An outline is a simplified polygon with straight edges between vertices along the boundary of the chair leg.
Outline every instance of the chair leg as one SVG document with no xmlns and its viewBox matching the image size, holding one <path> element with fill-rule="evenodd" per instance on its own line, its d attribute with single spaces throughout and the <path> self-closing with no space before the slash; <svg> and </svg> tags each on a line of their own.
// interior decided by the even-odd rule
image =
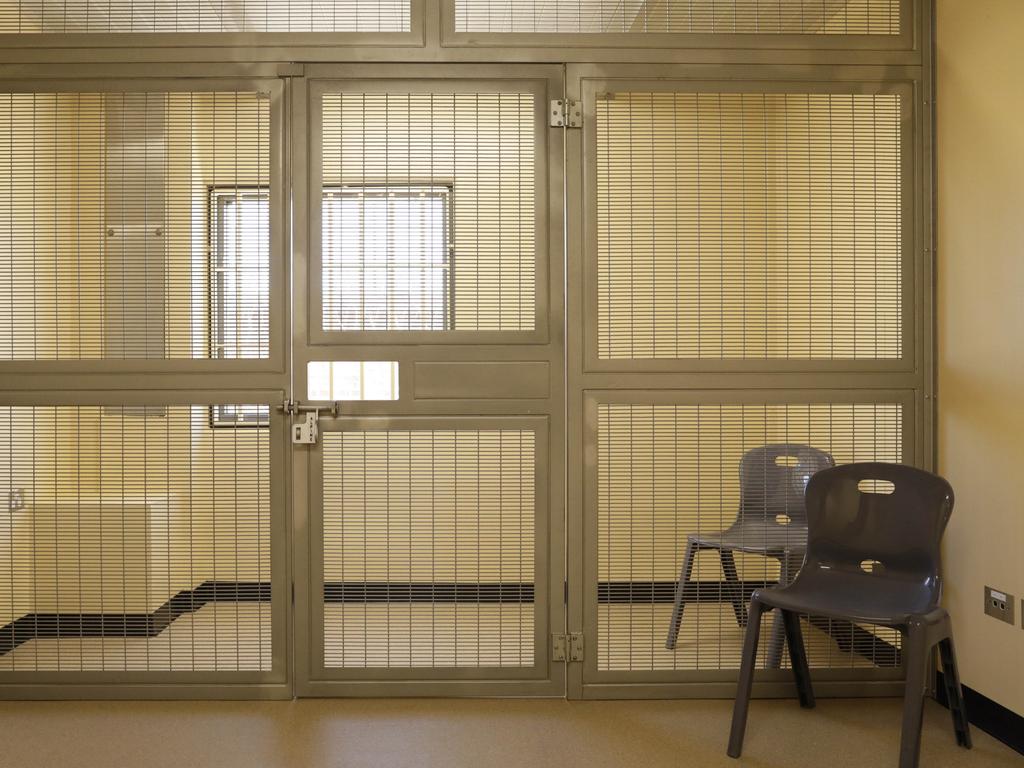
<svg viewBox="0 0 1024 768">
<path fill-rule="evenodd" d="M 796 613 L 779 610 L 783 618 L 791 663 L 801 707 L 814 709 L 815 701 L 806 653 L 801 630 L 799 617 Z"/>
<path fill-rule="evenodd" d="M 962 689 L 959 678 L 953 639 L 951 634 L 939 642 L 939 651 L 944 683 L 948 705 L 952 718 L 957 744 L 968 749 L 972 749 L 972 742 L 967 714 Z"/>
<path fill-rule="evenodd" d="M 675 593 L 673 612 L 665 644 L 666 649 L 671 650 L 675 649 L 682 619 L 684 607 L 685 588 L 690 579 L 693 567 L 696 547 L 691 540 L 687 545 Z"/>
<path fill-rule="evenodd" d="M 785 636 L 785 627 L 781 609 L 774 615 L 767 653 L 766 667 L 776 669 L 780 668 Z M 802 562 L 797 560 L 791 554 L 785 554 L 780 561 L 780 573 L 779 582 L 780 586 L 788 586 Z"/>
<path fill-rule="evenodd" d="M 743 649 L 738 683 L 727 753 L 730 757 L 737 758 L 741 755 L 749 706 L 760 631 L 761 616 L 765 608 L 763 604 L 756 600 L 752 600 L 750 605 Z"/>
<path fill-rule="evenodd" d="M 917 768 L 919 763 L 920 745 L 926 682 L 931 657 L 925 629 L 919 621 L 910 624 L 906 636 L 906 646 L 904 654 L 906 674 L 899 763 L 900 768 Z"/>
<path fill-rule="evenodd" d="M 730 590 L 731 602 L 738 626 L 742 627 L 746 626 L 746 615 L 745 598 L 741 593 L 741 587 L 735 563 L 733 551 L 722 549 L 719 553 L 723 572 L 727 586 Z"/>
</svg>

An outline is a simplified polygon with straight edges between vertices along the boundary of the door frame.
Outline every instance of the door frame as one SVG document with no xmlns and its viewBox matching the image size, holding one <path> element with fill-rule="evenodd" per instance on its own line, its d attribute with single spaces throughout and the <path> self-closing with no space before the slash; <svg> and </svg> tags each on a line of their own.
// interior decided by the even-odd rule
<svg viewBox="0 0 1024 768">
<path fill-rule="evenodd" d="M 547 583 L 535 593 L 544 621 L 534 626 L 537 666 L 528 671 L 516 668 L 439 668 L 423 675 L 416 667 L 380 671 L 324 671 L 315 597 L 319 589 L 316 533 L 320 524 L 320 446 L 292 449 L 293 565 L 293 684 L 296 696 L 565 696 L 565 663 L 552 661 L 550 634 L 565 632 L 564 408 L 564 289 L 563 143 L 561 131 L 547 125 L 548 100 L 562 97 L 564 68 L 559 65 L 364 65 L 308 65 L 304 77 L 293 79 L 290 164 L 293 190 L 291 398 L 305 402 L 307 361 L 387 359 L 399 362 L 399 401 L 340 402 L 336 416 L 322 415 L 321 429 L 331 431 L 353 425 L 438 428 L 506 423 L 513 428 L 533 424 L 537 435 L 536 520 L 546 512 L 546 536 L 535 536 L 537 579 L 547 576 Z M 547 226 L 538 226 L 536 296 L 537 327 L 529 332 L 463 332 L 453 339 L 433 339 L 424 332 L 399 333 L 394 343 L 381 344 L 392 332 L 320 332 L 313 271 L 317 263 L 318 216 L 310 208 L 318 181 L 315 104 L 319 94 L 339 83 L 360 84 L 369 80 L 389 87 L 449 81 L 464 89 L 474 82 L 498 82 L 505 91 L 520 82 L 536 93 L 538 198 Z M 479 362 L 508 364 L 512 389 L 501 396 L 474 398 L 427 391 L 425 365 L 471 364 Z M 535 386 L 542 369 L 544 388 Z"/>
</svg>

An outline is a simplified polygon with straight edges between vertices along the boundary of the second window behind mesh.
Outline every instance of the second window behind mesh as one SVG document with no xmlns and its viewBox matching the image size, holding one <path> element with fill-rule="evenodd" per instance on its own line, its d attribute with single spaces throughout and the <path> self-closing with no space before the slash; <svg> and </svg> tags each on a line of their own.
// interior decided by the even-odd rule
<svg viewBox="0 0 1024 768">
<path fill-rule="evenodd" d="M 529 93 L 344 93 L 325 94 L 322 99 L 322 230 L 321 234 L 322 328 L 326 331 L 526 331 L 535 329 L 537 212 L 535 141 L 536 97 Z"/>
</svg>

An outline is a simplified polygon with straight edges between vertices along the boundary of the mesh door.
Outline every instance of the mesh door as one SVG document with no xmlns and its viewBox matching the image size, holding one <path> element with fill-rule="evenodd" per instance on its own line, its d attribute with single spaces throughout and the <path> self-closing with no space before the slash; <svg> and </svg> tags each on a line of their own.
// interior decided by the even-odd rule
<svg viewBox="0 0 1024 768">
<path fill-rule="evenodd" d="M 660 3 L 637 0 L 455 0 L 455 32 L 528 33 L 658 33 L 772 35 L 896 35 L 900 33 L 900 0 L 665 0 Z"/>
<path fill-rule="evenodd" d="M 894 94 L 650 92 L 601 93 L 595 102 L 597 277 L 597 355 L 602 360 L 669 359 L 900 359 L 903 349 L 902 141 L 900 96 Z"/>
<path fill-rule="evenodd" d="M 196 0 L 33 0 L 14 0 L 0 5 L 0 34 L 71 33 L 203 33 L 258 32 L 401 32 L 410 30 L 410 0 L 273 0 L 219 0 L 215 3 Z"/>
<path fill-rule="evenodd" d="M 324 665 L 329 668 L 533 667 L 536 663 L 535 632 L 535 432 L 515 429 L 408 430 L 327 432 L 323 436 L 323 487 Z"/>
<path fill-rule="evenodd" d="M 598 570 L 597 669 L 601 671 L 684 671 L 738 669 L 744 631 L 736 619 L 719 554 L 712 548 L 699 553 L 690 579 L 694 580 L 675 651 L 665 650 L 676 583 L 690 535 L 712 537 L 736 521 L 740 498 L 740 462 L 746 451 L 773 443 L 802 444 L 828 452 L 838 464 L 856 461 L 900 462 L 903 457 L 903 406 L 896 403 L 735 404 L 668 405 L 601 403 L 597 404 L 597 566 Z M 854 668 L 898 666 L 899 634 L 893 631 L 805 616 L 805 642 L 811 667 Z M 735 553 L 735 564 L 745 604 L 752 589 L 778 582 L 780 561 L 762 555 Z M 761 643 L 762 661 L 770 643 Z M 747 543 L 756 550 L 756 536 Z"/>
<path fill-rule="evenodd" d="M 322 230 L 321 253 L 322 327 L 324 331 L 527 331 L 535 329 L 538 209 L 536 141 L 537 99 L 532 93 L 429 93 L 347 92 L 322 95 Z"/>
<path fill-rule="evenodd" d="M 270 549 L 270 439 L 266 405 L 221 405 L 213 406 L 0 406 L 0 494 L 12 504 L 0 528 L 0 671 L 101 671 L 116 672 L 255 671 L 271 670 Z"/>
<path fill-rule="evenodd" d="M 270 180 L 270 98 L 258 92 L 123 93 L 0 93 L 0 275 L 0 360 L 57 360 L 267 358 L 269 350 Z"/>
</svg>

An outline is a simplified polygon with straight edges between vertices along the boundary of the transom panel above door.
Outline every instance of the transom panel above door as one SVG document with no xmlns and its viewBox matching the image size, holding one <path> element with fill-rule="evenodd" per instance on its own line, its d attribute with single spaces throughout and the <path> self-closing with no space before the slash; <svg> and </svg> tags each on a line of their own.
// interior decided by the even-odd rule
<svg viewBox="0 0 1024 768">
<path fill-rule="evenodd" d="M 564 664 L 551 660 L 552 636 L 564 631 L 564 591 L 562 291 L 562 136 L 547 123 L 549 101 L 562 95 L 561 67 L 422 67 L 415 69 L 366 66 L 313 70 L 306 85 L 308 132 L 307 227 L 296 221 L 298 234 L 307 239 L 309 259 L 296 261 L 295 294 L 294 399 L 318 410 L 316 443 L 295 448 L 296 525 L 297 689 L 316 695 L 564 695 Z"/>
</svg>

